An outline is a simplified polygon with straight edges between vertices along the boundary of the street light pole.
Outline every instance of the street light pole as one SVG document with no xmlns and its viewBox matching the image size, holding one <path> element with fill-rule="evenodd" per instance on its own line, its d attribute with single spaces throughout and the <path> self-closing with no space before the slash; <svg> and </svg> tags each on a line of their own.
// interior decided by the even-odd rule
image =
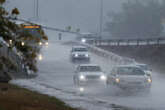
<svg viewBox="0 0 165 110">
<path fill-rule="evenodd" d="M 99 32 L 100 42 L 102 38 L 102 32 L 103 20 L 103 0 L 100 0 L 100 30 Z"/>
<path fill-rule="evenodd" d="M 37 20 L 39 19 L 39 0 L 34 0 L 34 19 Z"/>
<path fill-rule="evenodd" d="M 36 7 L 36 17 L 38 21 L 39 18 L 39 0 L 37 0 Z"/>
</svg>

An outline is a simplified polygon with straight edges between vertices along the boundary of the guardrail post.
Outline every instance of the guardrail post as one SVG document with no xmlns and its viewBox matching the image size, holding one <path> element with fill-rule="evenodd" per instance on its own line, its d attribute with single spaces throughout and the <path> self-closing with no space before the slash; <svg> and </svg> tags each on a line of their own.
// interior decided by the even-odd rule
<svg viewBox="0 0 165 110">
<path fill-rule="evenodd" d="M 129 46 L 130 40 L 128 38 L 127 42 L 127 46 Z"/>
<path fill-rule="evenodd" d="M 157 44 L 158 46 L 160 42 L 160 38 L 158 38 L 157 40 Z"/>
<path fill-rule="evenodd" d="M 108 43 L 108 45 L 112 46 L 111 45 L 111 40 L 109 40 Z"/>
<path fill-rule="evenodd" d="M 137 46 L 139 46 L 139 41 L 141 40 L 137 39 Z"/>
<path fill-rule="evenodd" d="M 147 39 L 147 45 L 150 45 L 150 39 Z"/>
<path fill-rule="evenodd" d="M 120 46 L 120 40 L 117 40 L 117 46 Z"/>
</svg>

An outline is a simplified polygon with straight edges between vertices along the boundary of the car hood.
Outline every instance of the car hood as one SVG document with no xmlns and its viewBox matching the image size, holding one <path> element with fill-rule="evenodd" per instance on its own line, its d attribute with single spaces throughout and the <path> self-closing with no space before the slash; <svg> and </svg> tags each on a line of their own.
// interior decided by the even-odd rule
<svg viewBox="0 0 165 110">
<path fill-rule="evenodd" d="M 123 81 L 132 83 L 130 82 L 142 82 L 146 81 L 148 77 L 146 76 L 142 76 L 136 75 L 138 76 L 134 75 L 122 75 L 117 77 L 120 79 L 121 83 Z"/>
<path fill-rule="evenodd" d="M 148 70 L 143 71 L 147 74 L 152 74 L 152 71 Z"/>
<path fill-rule="evenodd" d="M 95 76 L 106 75 L 102 72 L 81 72 L 78 74 L 88 76 L 86 75 Z"/>
</svg>

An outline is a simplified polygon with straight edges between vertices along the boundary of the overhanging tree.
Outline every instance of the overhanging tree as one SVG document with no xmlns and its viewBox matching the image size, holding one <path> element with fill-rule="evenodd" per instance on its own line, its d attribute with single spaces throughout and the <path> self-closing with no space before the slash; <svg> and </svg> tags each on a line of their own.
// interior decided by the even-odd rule
<svg viewBox="0 0 165 110">
<path fill-rule="evenodd" d="M 0 0 L 0 33 L 0 37 L 2 37 L 5 41 L 9 43 L 10 40 L 12 40 L 12 46 L 11 44 L 9 48 L 12 49 L 13 47 L 17 49 L 22 55 L 24 61 L 23 62 L 27 65 L 25 66 L 29 66 L 30 69 L 36 72 L 37 70 L 36 64 L 37 56 L 38 52 L 39 54 L 40 49 L 37 49 L 27 43 L 26 43 L 23 45 L 21 45 L 21 42 L 30 42 L 34 39 L 37 39 L 37 42 L 33 42 L 35 46 L 36 45 L 37 46 L 39 41 L 48 40 L 48 39 L 43 30 L 41 29 L 38 30 L 39 35 L 40 33 L 41 38 L 39 39 L 35 38 L 37 37 L 31 33 L 27 32 L 19 31 L 25 29 L 19 25 L 16 24 L 12 21 L 7 18 L 7 16 L 19 15 L 19 10 L 16 8 L 13 9 L 10 15 L 3 7 L 3 3 L 5 3 L 5 0 Z M 30 24 L 33 25 L 37 25 L 35 24 Z"/>
</svg>

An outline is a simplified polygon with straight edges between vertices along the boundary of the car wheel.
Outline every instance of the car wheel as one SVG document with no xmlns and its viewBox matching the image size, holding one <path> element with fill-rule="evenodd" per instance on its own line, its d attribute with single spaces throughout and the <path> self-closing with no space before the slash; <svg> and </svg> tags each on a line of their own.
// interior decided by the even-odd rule
<svg viewBox="0 0 165 110">
<path fill-rule="evenodd" d="M 110 85 L 110 84 L 109 80 L 106 80 L 106 85 Z"/>
<path fill-rule="evenodd" d="M 77 86 L 79 86 L 79 82 L 77 78 L 75 76 L 74 80 L 74 84 Z"/>
<path fill-rule="evenodd" d="M 74 84 L 75 86 L 76 84 L 76 77 L 73 78 Z"/>
</svg>

